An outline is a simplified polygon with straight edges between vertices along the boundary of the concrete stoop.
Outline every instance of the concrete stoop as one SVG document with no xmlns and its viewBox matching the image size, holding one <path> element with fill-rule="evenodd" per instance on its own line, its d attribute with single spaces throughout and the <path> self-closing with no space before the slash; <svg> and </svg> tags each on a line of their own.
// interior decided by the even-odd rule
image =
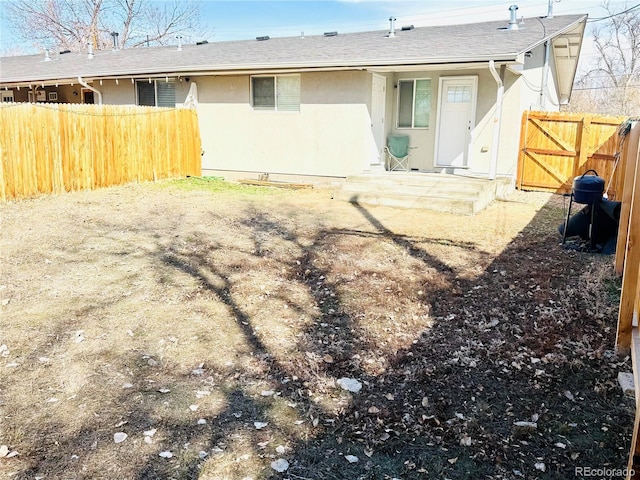
<svg viewBox="0 0 640 480">
<path fill-rule="evenodd" d="M 334 199 L 370 205 L 379 205 L 408 208 L 414 208 L 466 215 L 472 215 L 484 209 L 498 197 L 507 195 L 513 188 L 511 179 L 498 179 L 494 180 L 437 173 L 401 173 L 389 172 L 381 174 L 366 174 L 347 177 L 345 182 L 334 193 Z"/>
</svg>

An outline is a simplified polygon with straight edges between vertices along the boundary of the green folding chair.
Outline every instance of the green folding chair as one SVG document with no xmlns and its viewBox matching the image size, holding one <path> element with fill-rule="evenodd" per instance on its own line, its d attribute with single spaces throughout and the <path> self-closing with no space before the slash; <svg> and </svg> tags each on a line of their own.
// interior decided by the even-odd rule
<svg viewBox="0 0 640 480">
<path fill-rule="evenodd" d="M 409 146 L 409 136 L 405 135 L 393 135 L 388 138 L 387 145 L 385 148 L 387 155 L 387 169 L 390 171 L 410 171 L 409 161 L 412 147 Z"/>
</svg>

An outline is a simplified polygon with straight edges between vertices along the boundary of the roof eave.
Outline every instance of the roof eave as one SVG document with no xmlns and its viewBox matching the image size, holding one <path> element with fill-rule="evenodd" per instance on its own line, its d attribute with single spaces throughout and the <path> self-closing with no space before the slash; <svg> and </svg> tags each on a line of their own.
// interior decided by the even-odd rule
<svg viewBox="0 0 640 480">
<path fill-rule="evenodd" d="M 374 69 L 392 71 L 398 68 L 422 66 L 431 67 L 441 65 L 449 66 L 485 63 L 491 60 L 504 63 L 523 63 L 523 55 L 519 53 L 508 53 L 470 57 L 409 58 L 384 61 L 368 59 L 358 60 L 315 62 L 266 63 L 256 64 L 198 65 L 173 66 L 170 70 L 157 68 L 147 69 L 125 70 L 106 72 L 84 72 L 72 77 L 61 78 L 56 76 L 40 77 L 19 77 L 0 79 L 0 85 L 19 85 L 57 82 L 62 83 L 77 83 L 77 76 L 93 79 L 108 78 L 141 78 L 146 76 L 185 75 L 198 75 L 249 74 L 256 71 L 298 71 L 343 70 L 367 70 Z"/>
<path fill-rule="evenodd" d="M 546 35 L 544 36 L 538 41 L 533 44 L 529 45 L 526 49 L 518 53 L 524 54 L 525 52 L 544 44 L 547 41 L 554 38 L 564 34 L 571 30 L 581 23 L 586 23 L 588 17 L 589 16 L 585 14 L 577 20 L 568 25 L 561 29 L 556 31 L 552 34 Z"/>
</svg>

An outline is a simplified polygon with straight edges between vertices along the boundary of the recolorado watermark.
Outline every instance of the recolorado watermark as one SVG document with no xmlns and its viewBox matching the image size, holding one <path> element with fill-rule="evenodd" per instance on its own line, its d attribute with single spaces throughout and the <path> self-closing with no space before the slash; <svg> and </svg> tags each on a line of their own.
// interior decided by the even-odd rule
<svg viewBox="0 0 640 480">
<path fill-rule="evenodd" d="M 575 466 L 574 473 L 576 477 L 609 479 L 633 477 L 635 475 L 635 471 L 627 468 L 596 467 L 583 466 Z"/>
</svg>

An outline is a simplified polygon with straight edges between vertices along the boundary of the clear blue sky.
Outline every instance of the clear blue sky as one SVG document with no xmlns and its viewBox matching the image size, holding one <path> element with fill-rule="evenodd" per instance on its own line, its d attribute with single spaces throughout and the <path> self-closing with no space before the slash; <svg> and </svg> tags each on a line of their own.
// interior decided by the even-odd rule
<svg viewBox="0 0 640 480">
<path fill-rule="evenodd" d="M 207 40 L 214 41 L 249 39 L 263 35 L 274 37 L 299 35 L 303 30 L 306 35 L 322 34 L 327 31 L 349 32 L 367 30 L 387 29 L 389 25 L 388 18 L 392 15 L 397 17 L 397 26 L 412 24 L 416 26 L 462 23 L 500 19 L 508 20 L 510 4 L 519 5 L 518 16 L 530 17 L 546 15 L 548 0 L 512 0 L 508 1 L 488 0 L 431 0 L 415 1 L 409 0 L 381 1 L 363 0 L 327 1 L 298 0 L 280 1 L 263 0 L 253 1 L 223 1 L 203 0 L 203 22 L 214 34 Z M 593 18 L 605 16 L 606 12 L 601 6 L 601 0 L 563 0 L 554 2 L 554 13 L 558 15 L 566 14 L 587 13 Z M 9 31 L 6 20 L 3 16 L 0 20 L 0 52 L 5 52 L 11 48 L 19 45 Z M 610 5 L 621 10 L 625 3 L 621 0 L 612 0 Z M 627 0 L 626 5 L 631 6 L 640 2 Z M 0 0 L 1 7 L 6 0 Z M 588 54 L 588 48 L 583 53 Z"/>
<path fill-rule="evenodd" d="M 547 15 L 548 0 L 511 0 L 507 1 L 483 0 L 414 1 L 410 0 L 381 1 L 361 0 L 331 1 L 204 1 L 205 22 L 214 29 L 214 40 L 245 39 L 260 35 L 281 36 L 297 35 L 302 31 L 309 35 L 336 30 L 342 32 L 383 29 L 389 26 L 388 18 L 392 15 L 398 19 L 397 25 L 413 24 L 417 26 L 462 23 L 501 19 L 509 20 L 509 5 L 519 5 L 518 16 L 532 17 Z M 554 14 L 565 14 L 586 13 L 595 18 L 607 15 L 600 0 L 564 0 L 554 3 Z M 625 2 L 612 0 L 612 6 L 623 6 Z M 630 6 L 638 2 L 626 2 Z"/>
</svg>

